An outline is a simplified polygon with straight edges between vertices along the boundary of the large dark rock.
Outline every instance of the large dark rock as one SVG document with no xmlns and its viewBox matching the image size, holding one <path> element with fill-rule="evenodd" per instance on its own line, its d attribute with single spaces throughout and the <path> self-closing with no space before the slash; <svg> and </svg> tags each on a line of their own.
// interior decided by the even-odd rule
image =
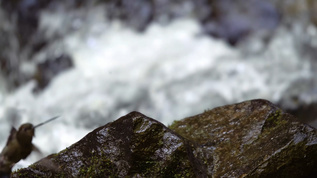
<svg viewBox="0 0 317 178">
<path fill-rule="evenodd" d="M 183 137 L 179 136 L 162 124 L 137 112 L 133 112 L 115 121 L 96 129 L 83 138 L 83 139 L 57 154 L 51 155 L 32 165 L 29 168 L 23 169 L 13 175 L 13 177 L 34 177 L 38 176 L 49 177 L 59 177 L 63 176 L 72 177 L 99 177 L 116 176 L 123 177 L 127 176 L 146 177 L 151 177 L 158 175 L 165 177 L 183 176 L 190 177 L 206 177 L 206 171 L 201 160 L 194 155 L 194 151 L 195 147 Z"/>
<path fill-rule="evenodd" d="M 297 122 L 294 117 L 284 112 L 266 100 L 253 100 L 237 104 L 220 107 L 189 118 L 174 122 L 169 129 L 160 123 L 137 112 L 133 112 L 113 122 L 94 130 L 78 142 L 67 148 L 59 153 L 51 155 L 26 168 L 13 173 L 12 177 L 59 177 L 63 176 L 70 177 L 126 177 L 252 177 L 306 177 L 317 175 L 317 134 L 316 130 L 304 124 Z"/>
<path fill-rule="evenodd" d="M 315 129 L 309 126 L 296 121 L 292 115 L 285 113 L 268 101 L 262 100 L 253 100 L 235 104 L 216 108 L 199 115 L 176 122 L 170 127 L 184 137 L 203 146 L 204 149 L 214 149 L 213 156 L 214 160 L 211 164 L 215 165 L 212 171 L 214 177 L 218 177 L 222 176 L 227 177 L 306 177 L 317 175 L 317 133 Z"/>
</svg>

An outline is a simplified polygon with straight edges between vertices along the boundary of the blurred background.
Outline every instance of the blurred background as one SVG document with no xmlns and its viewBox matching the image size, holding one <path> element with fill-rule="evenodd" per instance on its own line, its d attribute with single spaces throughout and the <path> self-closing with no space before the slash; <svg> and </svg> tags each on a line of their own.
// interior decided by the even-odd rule
<svg viewBox="0 0 317 178">
<path fill-rule="evenodd" d="M 21 123 L 29 122 L 37 124 L 57 115 L 62 116 L 57 120 L 38 128 L 33 142 L 41 149 L 42 155 L 34 153 L 28 159 L 17 164 L 15 168 L 23 167 L 48 154 L 57 152 L 77 141 L 94 129 L 135 110 L 160 121 L 167 125 L 178 119 L 198 114 L 212 108 L 258 98 L 267 99 L 294 115 L 300 120 L 317 128 L 317 31 L 317 1 L 311 0 L 135 0 L 45 0 L 0 0 L 0 145 L 2 150 L 7 139 L 11 126 L 19 127 Z"/>
</svg>

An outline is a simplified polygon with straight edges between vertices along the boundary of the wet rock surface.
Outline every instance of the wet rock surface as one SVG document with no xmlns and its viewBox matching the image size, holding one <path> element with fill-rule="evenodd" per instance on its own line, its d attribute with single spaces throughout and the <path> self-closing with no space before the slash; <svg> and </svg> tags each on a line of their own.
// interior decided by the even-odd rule
<svg viewBox="0 0 317 178">
<path fill-rule="evenodd" d="M 90 133 L 81 140 L 70 147 L 59 153 L 47 157 L 25 169 L 23 169 L 13 175 L 13 177 L 18 176 L 29 177 L 40 176 L 61 177 L 59 176 L 80 177 L 90 176 L 94 177 L 117 176 L 122 177 L 126 176 L 147 177 L 151 177 L 155 175 L 161 175 L 164 177 L 184 176 L 189 177 L 205 177 L 206 173 L 201 161 L 193 154 L 194 148 L 187 140 L 176 134 L 162 124 L 137 112 L 133 112 L 115 121 L 97 129 Z"/>
<path fill-rule="evenodd" d="M 202 145 L 204 149 L 214 149 L 213 157 L 214 162 L 213 176 L 218 177 L 222 176 L 227 177 L 302 177 L 316 175 L 315 167 L 317 163 L 316 157 L 317 153 L 317 139 L 316 130 L 311 127 L 301 123 L 297 122 L 293 116 L 284 112 L 269 102 L 264 100 L 253 100 L 237 104 L 216 108 L 199 115 L 176 122 L 170 127 L 181 135 L 190 140 L 197 142 Z"/>
<path fill-rule="evenodd" d="M 317 133 L 315 129 L 296 121 L 293 116 L 284 112 L 271 103 L 265 100 L 252 100 L 236 104 L 216 108 L 195 116 L 174 122 L 169 128 L 157 121 L 137 112 L 133 112 L 113 122 L 94 130 L 78 142 L 58 153 L 49 156 L 28 167 L 13 173 L 12 177 L 34 177 L 39 176 L 58 177 L 62 176 L 71 177 L 103 177 L 107 176 L 118 177 L 178 177 L 262 177 L 306 177 L 317 175 L 316 167 L 317 163 Z"/>
</svg>

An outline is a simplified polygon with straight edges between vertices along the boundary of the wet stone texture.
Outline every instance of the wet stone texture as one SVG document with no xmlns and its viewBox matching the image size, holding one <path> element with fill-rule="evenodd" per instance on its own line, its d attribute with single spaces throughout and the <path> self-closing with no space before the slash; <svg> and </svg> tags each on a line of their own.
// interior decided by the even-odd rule
<svg viewBox="0 0 317 178">
<path fill-rule="evenodd" d="M 207 111 L 199 115 L 176 121 L 168 128 L 162 124 L 137 112 L 133 112 L 113 122 L 94 130 L 78 142 L 58 153 L 49 156 L 35 163 L 27 168 L 21 169 L 13 173 L 12 177 L 134 177 L 311 177 L 317 174 L 317 131 L 309 126 L 296 121 L 294 117 L 284 112 L 266 100 L 253 100 L 232 105 L 224 106 Z"/>
<path fill-rule="evenodd" d="M 213 164 L 213 169 L 209 175 L 215 177 L 309 177 L 317 174 L 316 166 L 317 166 L 317 131 L 311 127 L 296 121 L 294 117 L 289 114 L 285 113 L 268 101 L 262 100 L 253 100 L 237 104 L 220 107 L 207 111 L 202 114 L 175 122 L 170 128 L 174 130 L 184 137 L 199 144 L 205 149 L 213 149 L 212 157 L 214 162 L 206 162 L 207 165 Z"/>
<path fill-rule="evenodd" d="M 45 158 L 25 169 L 20 170 L 13 175 L 13 177 L 34 177 L 38 176 L 43 177 L 124 177 L 151 177 L 159 175 L 163 177 L 206 177 L 206 172 L 202 163 L 193 153 L 194 149 L 193 145 L 185 139 L 179 136 L 162 124 L 137 112 L 133 112 L 115 121 L 96 129 L 81 140 L 57 154 L 51 155 Z"/>
</svg>

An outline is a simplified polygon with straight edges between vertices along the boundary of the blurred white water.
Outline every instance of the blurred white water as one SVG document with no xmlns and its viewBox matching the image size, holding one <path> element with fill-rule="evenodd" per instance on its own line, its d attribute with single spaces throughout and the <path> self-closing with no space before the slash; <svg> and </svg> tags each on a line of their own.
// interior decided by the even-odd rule
<svg viewBox="0 0 317 178">
<path fill-rule="evenodd" d="M 91 15 L 89 22 L 80 22 L 83 27 L 70 34 L 57 44 L 73 57 L 75 64 L 74 68 L 56 77 L 40 95 L 32 95 L 33 81 L 27 84 L 1 100 L 0 111 L 1 132 L 0 145 L 4 145 L 10 128 L 9 119 L 8 108 L 12 108 L 17 114 L 17 127 L 20 123 L 29 122 L 36 124 L 56 115 L 61 115 L 61 118 L 37 129 L 34 142 L 42 151 L 44 155 L 60 151 L 78 140 L 97 127 L 105 124 L 135 110 L 160 121 L 165 124 L 170 124 L 174 120 L 197 114 L 209 109 L 219 106 L 256 98 L 263 98 L 273 101 L 278 101 L 294 81 L 311 78 L 312 74 L 309 69 L 310 65 L 309 60 L 302 60 L 295 48 L 295 42 L 291 34 L 281 27 L 265 51 L 254 55 L 245 55 L 240 50 L 229 47 L 225 42 L 203 35 L 197 22 L 191 19 L 179 19 L 167 25 L 152 24 L 145 33 L 136 33 L 118 22 L 102 23 L 104 15 L 96 10 Z M 54 14 L 43 14 L 42 21 L 43 28 L 60 28 L 51 26 L 50 20 L 61 20 L 62 15 Z M 40 155 L 33 154 L 27 160 L 19 163 L 16 168 L 25 166 L 39 159 Z"/>
</svg>

